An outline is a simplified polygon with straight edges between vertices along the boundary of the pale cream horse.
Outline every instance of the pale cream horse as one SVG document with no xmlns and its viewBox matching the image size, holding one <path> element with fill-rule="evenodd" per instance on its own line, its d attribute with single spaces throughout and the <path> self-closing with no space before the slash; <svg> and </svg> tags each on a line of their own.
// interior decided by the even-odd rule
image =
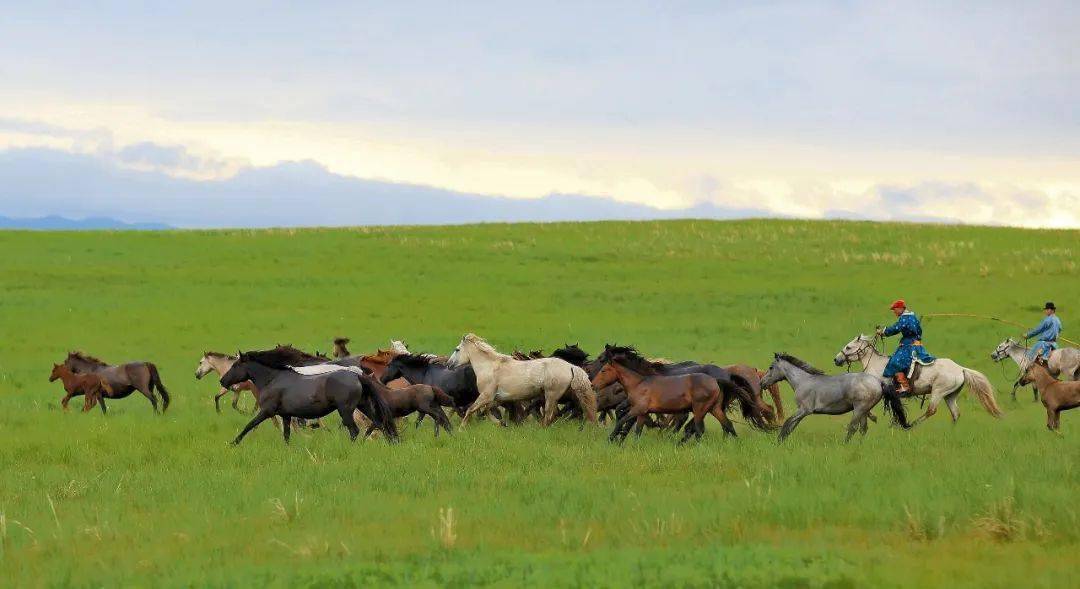
<svg viewBox="0 0 1080 589">
<path fill-rule="evenodd" d="M 471 365 L 476 375 L 479 395 L 463 417 L 461 425 L 463 429 L 473 413 L 490 409 L 497 403 L 509 401 L 525 401 L 543 395 L 545 400 L 543 425 L 549 425 L 554 419 L 559 399 L 568 392 L 575 398 L 583 410 L 588 421 L 596 423 L 596 395 L 584 370 L 558 358 L 544 358 L 532 360 L 516 360 L 511 356 L 500 353 L 478 336 L 470 333 L 464 336 L 449 359 L 448 366 L 454 368 L 464 365 Z"/>
<path fill-rule="evenodd" d="M 221 376 L 228 372 L 237 361 L 237 356 L 234 356 L 216 352 L 205 352 L 201 358 L 195 374 L 196 379 L 200 379 L 211 372 L 216 372 Z M 236 411 L 241 411 L 238 404 L 242 391 L 250 391 L 257 400 L 258 393 L 254 385 L 250 380 L 234 385 L 231 389 L 222 387 L 219 393 L 214 397 L 215 407 L 220 414 L 220 399 L 231 391 L 235 394 L 231 405 Z"/>
<path fill-rule="evenodd" d="M 992 385 L 985 375 L 977 371 L 964 367 L 947 358 L 937 358 L 933 364 L 919 366 L 912 395 L 919 396 L 929 395 L 930 399 L 925 413 L 914 421 L 912 425 L 918 424 L 936 413 L 938 405 L 944 400 L 955 423 L 959 417 L 958 396 L 965 384 L 969 387 L 971 391 L 990 415 L 1000 418 L 1003 414 L 996 402 Z M 837 366 L 856 363 L 862 364 L 864 372 L 869 372 L 877 376 L 881 376 L 890 357 L 877 350 L 872 337 L 864 335 L 859 335 L 848 343 L 833 360 Z"/>
</svg>

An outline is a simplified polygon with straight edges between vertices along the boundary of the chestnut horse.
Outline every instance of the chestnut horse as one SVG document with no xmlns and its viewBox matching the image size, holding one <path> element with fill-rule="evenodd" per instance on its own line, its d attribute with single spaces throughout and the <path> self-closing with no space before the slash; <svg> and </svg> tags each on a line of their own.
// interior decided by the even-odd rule
<svg viewBox="0 0 1080 589">
<path fill-rule="evenodd" d="M 695 435 L 699 440 L 704 432 L 704 417 L 711 412 L 719 422 L 727 435 L 736 435 L 733 426 L 722 409 L 721 388 L 716 378 L 703 373 L 672 375 L 661 374 L 653 363 L 640 356 L 633 348 L 623 347 L 618 352 L 605 354 L 598 370 L 591 382 L 594 389 L 601 389 L 617 382 L 625 389 L 629 402 L 629 411 L 618 419 L 609 437 L 611 441 L 624 441 L 636 421 L 635 435 L 640 436 L 649 414 L 675 414 L 692 412 L 692 422 L 686 426 L 680 445 Z"/>
<path fill-rule="evenodd" d="M 113 392 L 112 398 L 124 398 L 136 390 L 146 396 L 153 406 L 154 412 L 158 413 L 158 402 L 153 390 L 160 392 L 163 402 L 161 413 L 168 409 L 171 397 L 162 382 L 156 365 L 151 362 L 133 362 L 120 365 L 110 365 L 98 359 L 80 352 L 74 351 L 69 353 L 63 365 L 73 372 L 79 374 L 96 374 L 106 380 Z"/>
<path fill-rule="evenodd" d="M 1046 409 L 1047 415 L 1047 428 L 1052 431 L 1057 431 L 1060 426 L 1060 415 L 1061 411 L 1080 407 L 1080 381 L 1061 381 L 1053 377 L 1044 360 L 1040 358 L 1028 366 L 1018 384 L 1024 385 L 1034 383 L 1041 394 L 1041 399 Z"/>
<path fill-rule="evenodd" d="M 89 412 L 95 404 L 100 404 L 102 413 L 106 415 L 106 406 L 103 399 L 103 395 L 113 397 L 113 391 L 108 382 L 100 376 L 95 374 L 76 374 L 62 364 L 54 364 L 50 375 L 49 382 L 53 382 L 60 378 L 66 392 L 65 396 L 61 401 L 62 408 L 67 411 L 70 398 L 85 394 L 83 412 Z"/>
</svg>

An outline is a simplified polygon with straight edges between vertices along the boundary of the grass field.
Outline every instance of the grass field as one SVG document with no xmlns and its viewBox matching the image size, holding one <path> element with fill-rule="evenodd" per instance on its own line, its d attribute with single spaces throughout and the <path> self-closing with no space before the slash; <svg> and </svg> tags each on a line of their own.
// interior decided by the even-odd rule
<svg viewBox="0 0 1080 589">
<path fill-rule="evenodd" d="M 7 586 L 406 586 L 625 586 L 860 587 L 864 586 L 1063 587 L 1074 582 L 1080 538 L 1080 412 L 1066 412 L 1061 436 L 1046 432 L 1044 411 L 1025 390 L 1016 404 L 1008 400 L 1009 376 L 988 359 L 997 342 L 1019 330 L 988 321 L 937 318 L 925 321 L 929 351 L 983 371 L 993 380 L 1006 417 L 994 421 L 965 393 L 957 426 L 943 412 L 911 432 L 874 424 L 865 439 L 842 445 L 845 417 L 810 416 L 784 445 L 739 423 L 740 438 L 726 441 L 711 419 L 703 443 L 682 447 L 655 432 L 616 448 L 605 441 L 607 430 L 560 423 L 546 431 L 533 424 L 503 429 L 482 422 L 452 437 L 432 438 L 430 423 L 393 447 L 377 440 L 352 444 L 338 427 L 298 434 L 287 448 L 272 425 L 264 424 L 235 449 L 226 445 L 248 418 L 232 411 L 213 413 L 214 380 L 194 381 L 193 372 L 203 350 L 233 351 L 284 343 L 327 351 L 332 336 L 349 335 L 354 351 L 373 350 L 401 337 L 414 349 L 447 353 L 464 332 L 475 331 L 503 350 L 578 343 L 593 353 L 605 342 L 633 343 L 654 357 L 767 364 L 774 350 L 794 353 L 832 372 L 831 358 L 847 340 L 889 320 L 888 302 L 901 295 L 920 313 L 955 311 L 996 315 L 1035 324 L 1043 300 L 1057 301 L 1067 327 L 1080 324 L 1079 233 L 968 227 L 773 221 L 469 226 L 465 227 L 142 233 L 0 233 L 0 584 Z M 75 347 L 112 361 L 153 359 L 174 398 L 167 416 L 155 417 L 141 395 L 111 403 L 109 417 L 59 410 L 60 385 L 46 382 L 50 366 Z"/>
</svg>

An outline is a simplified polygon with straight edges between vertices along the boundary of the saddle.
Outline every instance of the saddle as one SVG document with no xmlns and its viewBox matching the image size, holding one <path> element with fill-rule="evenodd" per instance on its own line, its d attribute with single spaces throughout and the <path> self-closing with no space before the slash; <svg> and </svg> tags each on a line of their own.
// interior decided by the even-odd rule
<svg viewBox="0 0 1080 589">
<path fill-rule="evenodd" d="M 917 379 L 919 370 L 918 367 L 923 366 L 931 366 L 936 362 L 936 358 L 926 361 L 919 358 L 917 353 L 913 349 L 912 354 L 912 361 L 907 373 L 908 380 L 911 384 L 913 391 L 914 389 L 914 383 Z"/>
</svg>

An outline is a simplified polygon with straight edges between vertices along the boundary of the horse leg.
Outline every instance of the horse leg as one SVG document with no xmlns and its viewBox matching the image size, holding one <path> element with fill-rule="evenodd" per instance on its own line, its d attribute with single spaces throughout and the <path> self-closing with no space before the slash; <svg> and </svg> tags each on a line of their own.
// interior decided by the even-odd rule
<svg viewBox="0 0 1080 589">
<path fill-rule="evenodd" d="M 609 441 L 614 442 L 618 438 L 620 433 L 624 426 L 628 425 L 633 418 L 629 413 L 618 418 L 612 431 L 609 437 Z"/>
<path fill-rule="evenodd" d="M 253 419 L 249 422 L 232 442 L 232 445 L 238 445 L 243 438 L 253 429 L 265 420 L 273 415 L 268 411 L 260 409 L 260 410 Z"/>
<path fill-rule="evenodd" d="M 419 429 L 422 422 L 425 416 L 425 413 L 421 412 L 419 412 L 416 420 L 415 421 L 415 425 L 414 429 Z"/>
<path fill-rule="evenodd" d="M 291 425 L 292 419 L 288 416 L 282 416 L 282 432 L 285 444 L 289 444 L 290 440 L 291 432 Z"/>
<path fill-rule="evenodd" d="M 68 409 L 70 399 L 77 395 L 68 391 L 61 401 L 61 404 L 64 411 L 67 411 Z"/>
<path fill-rule="evenodd" d="M 558 400 L 561 394 L 554 395 L 547 393 L 544 400 L 543 417 L 541 424 L 543 426 L 548 426 L 554 421 L 557 409 L 558 409 Z"/>
<path fill-rule="evenodd" d="M 684 412 L 674 416 L 672 423 L 672 431 L 673 435 L 677 435 L 686 423 L 690 417 L 690 412 Z"/>
<path fill-rule="evenodd" d="M 957 401 L 959 394 L 959 390 L 945 397 L 944 401 L 951 415 L 954 424 L 958 421 L 960 414 L 960 409 Z"/>
<path fill-rule="evenodd" d="M 935 414 L 936 414 L 937 408 L 944 396 L 939 390 L 932 389 L 930 393 L 930 398 L 925 413 L 918 418 L 912 423 L 912 427 L 919 424 Z"/>
<path fill-rule="evenodd" d="M 778 437 L 778 442 L 782 442 L 791 434 L 801 421 L 801 420 L 812 413 L 810 410 L 799 408 L 794 415 L 793 415 L 784 422 Z"/>
<path fill-rule="evenodd" d="M 466 426 L 469 420 L 474 413 L 488 409 L 495 404 L 495 395 L 496 391 L 493 388 L 485 391 L 481 391 L 477 398 L 466 412 L 459 427 L 463 430 Z"/>
<path fill-rule="evenodd" d="M 737 434 L 730 420 L 724 411 L 719 402 L 718 402 L 713 404 L 713 405 L 709 412 L 719 421 L 724 432 L 724 437 L 737 437 Z"/>
<path fill-rule="evenodd" d="M 848 443 L 853 436 L 860 428 L 860 426 L 865 424 L 866 418 L 866 410 L 864 409 L 857 408 L 853 411 L 853 415 L 847 427 L 847 431 L 844 442 Z"/>
<path fill-rule="evenodd" d="M 107 410 L 105 402 L 105 397 L 101 395 L 98 399 L 98 403 L 100 406 L 101 411 L 103 415 L 107 415 Z"/>
<path fill-rule="evenodd" d="M 159 413 L 158 405 L 158 401 L 156 396 L 148 383 L 144 385 L 138 386 L 137 385 L 136 389 L 145 396 L 146 396 L 151 403 L 155 414 Z"/>
<path fill-rule="evenodd" d="M 220 399 L 230 391 L 226 388 L 222 387 L 219 392 L 219 393 L 214 396 L 215 409 L 218 414 L 222 413 L 221 412 L 220 407 Z"/>
<path fill-rule="evenodd" d="M 353 415 L 353 408 L 348 408 L 340 405 L 337 409 L 342 422 L 349 432 L 351 441 L 355 441 L 360 432 Z M 374 420 L 371 427 L 374 428 Z M 372 430 L 369 428 L 368 433 Z"/>
</svg>

